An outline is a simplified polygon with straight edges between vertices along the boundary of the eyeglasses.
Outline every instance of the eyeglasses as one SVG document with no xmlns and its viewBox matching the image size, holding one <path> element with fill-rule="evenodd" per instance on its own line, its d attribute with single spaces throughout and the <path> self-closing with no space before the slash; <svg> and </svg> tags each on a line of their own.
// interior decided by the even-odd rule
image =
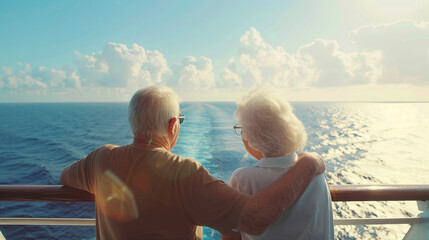
<svg viewBox="0 0 429 240">
<path fill-rule="evenodd" d="M 182 124 L 185 118 L 185 115 L 180 114 L 179 117 L 175 117 L 179 120 L 179 124 Z M 170 119 L 169 123 L 170 123 L 172 119 Z"/>
<path fill-rule="evenodd" d="M 180 124 L 182 124 L 185 118 L 185 115 L 180 114 L 179 117 L 177 117 L 179 121 Z"/>
<path fill-rule="evenodd" d="M 234 125 L 233 129 L 234 129 L 235 134 L 238 134 L 236 135 L 241 136 L 242 127 L 238 126 L 239 123 L 235 124 L 237 125 Z"/>
</svg>

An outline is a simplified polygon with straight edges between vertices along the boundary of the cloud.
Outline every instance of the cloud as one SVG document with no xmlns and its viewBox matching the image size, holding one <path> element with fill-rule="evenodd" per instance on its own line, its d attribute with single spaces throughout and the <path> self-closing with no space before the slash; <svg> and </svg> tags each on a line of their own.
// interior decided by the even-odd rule
<svg viewBox="0 0 429 240">
<path fill-rule="evenodd" d="M 236 73 L 237 71 L 236 62 L 235 64 L 234 58 L 231 58 L 229 65 L 225 67 L 220 76 L 221 78 L 220 87 L 225 87 L 229 89 L 237 89 L 241 87 L 242 85 L 242 78 Z"/>
<path fill-rule="evenodd" d="M 104 87 L 127 88 L 140 88 L 155 84 L 162 84 L 174 87 L 194 89 L 207 89 L 215 86 L 215 81 L 212 62 L 210 58 L 202 56 L 198 58 L 191 56 L 184 57 L 182 61 L 173 66 L 174 72 L 169 68 L 167 62 L 162 53 L 156 50 L 146 50 L 141 46 L 134 43 L 130 49 L 125 44 L 109 43 L 99 52 L 86 55 L 76 52 L 77 58 L 75 62 L 78 67 L 78 75 L 81 85 L 87 87 Z"/>
<path fill-rule="evenodd" d="M 401 21 L 390 24 L 365 26 L 351 33 L 350 38 L 357 47 L 359 51 L 347 52 L 342 50 L 338 42 L 334 40 L 317 39 L 299 48 L 295 54 L 286 52 L 282 47 L 274 47 L 265 42 L 257 30 L 253 27 L 241 36 L 238 57 L 239 61 L 231 63 L 221 73 L 222 86 L 233 86 L 248 87 L 265 82 L 281 87 L 336 87 L 373 84 L 429 84 L 429 22 L 419 23 L 412 21 Z"/>
<path fill-rule="evenodd" d="M 242 76 L 242 87 L 251 87 L 255 84 L 259 84 L 263 82 L 269 82 L 278 85 L 288 85 L 289 78 L 293 73 L 293 69 L 289 68 L 289 62 L 293 60 L 291 56 L 285 52 L 282 47 L 273 47 L 264 41 L 259 33 L 255 28 L 252 28 L 240 37 L 239 57 L 239 64 L 238 69 L 243 69 Z"/>
<path fill-rule="evenodd" d="M 278 87 L 293 89 L 335 88 L 342 89 L 381 84 L 382 86 L 400 84 L 404 85 L 429 86 L 429 22 L 419 23 L 412 21 L 402 21 L 389 24 L 364 26 L 350 33 L 350 38 L 355 47 L 356 51 L 345 51 L 337 40 L 316 39 L 298 48 L 296 52 L 286 52 L 283 47 L 269 45 L 255 28 L 251 28 L 240 37 L 237 53 L 216 72 L 211 58 L 204 56 L 197 57 L 191 56 L 184 57 L 180 62 L 171 64 L 171 70 L 164 55 L 156 50 L 148 50 L 138 44 L 128 45 L 110 42 L 97 52 L 86 54 L 76 51 L 75 65 L 65 65 L 59 69 L 42 66 L 32 67 L 28 64 L 19 63 L 15 67 L 3 66 L 0 72 L 0 88 L 3 93 L 9 91 L 51 91 L 57 94 L 63 92 L 93 90 L 108 91 L 133 90 L 155 84 L 169 86 L 177 89 L 194 91 L 201 90 L 208 91 L 214 89 L 221 90 L 242 91 L 262 83 L 269 83 Z M 221 62 L 214 66 L 222 66 Z"/>
<path fill-rule="evenodd" d="M 340 51 L 339 44 L 335 41 L 330 41 L 321 39 L 317 39 L 310 43 L 299 48 L 296 54 L 287 53 L 282 47 L 274 47 L 264 41 L 259 33 L 255 28 L 252 28 L 240 38 L 239 57 L 239 64 L 233 62 L 222 72 L 221 77 L 224 86 L 231 86 L 251 87 L 256 84 L 267 82 L 280 87 L 305 87 L 316 86 L 320 87 L 352 85 L 369 83 L 374 81 L 380 74 L 380 70 L 378 64 L 380 57 L 380 53 L 376 51 L 366 52 L 356 52 L 348 53 Z"/>
<path fill-rule="evenodd" d="M 29 64 L 18 63 L 18 67 L 22 68 L 15 72 L 11 67 L 3 67 L 4 76 L 1 76 L 1 82 L 0 86 L 4 89 L 23 90 L 45 89 L 54 90 L 58 90 L 68 88 L 95 87 L 118 88 L 139 88 L 155 84 L 163 84 L 165 78 L 171 75 L 171 71 L 168 67 L 167 62 L 161 53 L 155 50 L 146 50 L 135 43 L 130 49 L 125 44 L 109 43 L 100 51 L 87 56 L 76 51 L 76 60 L 77 70 L 70 65 L 66 65 L 59 69 L 50 68 L 42 66 L 37 67 L 32 70 Z"/>
<path fill-rule="evenodd" d="M 4 79 L 2 86 L 7 89 L 19 91 L 20 90 L 54 89 L 73 88 L 80 88 L 79 76 L 77 76 L 75 70 L 69 66 L 65 66 L 63 70 L 59 70 L 42 66 L 36 68 L 32 70 L 31 66 L 28 64 L 17 63 L 22 69 L 17 71 L 13 71 L 11 67 L 3 67 L 4 74 L 6 75 L 1 78 Z"/>
<path fill-rule="evenodd" d="M 167 62 L 161 53 L 155 50 L 146 50 L 141 46 L 134 43 L 130 49 L 126 45 L 117 43 L 108 43 L 101 51 L 90 55 L 86 55 L 76 52 L 78 58 L 75 62 L 78 66 L 78 72 L 83 86 L 90 86 L 113 87 L 121 88 L 128 87 L 143 87 L 155 84 L 162 84 L 164 75 L 170 74 L 170 70 L 167 65 Z"/>
<path fill-rule="evenodd" d="M 198 59 L 192 56 L 186 56 L 182 61 L 182 62 L 175 67 L 177 74 L 176 78 L 178 79 L 178 87 L 182 88 L 199 89 L 206 89 L 211 88 L 215 86 L 215 80 L 213 71 L 213 67 L 211 59 L 203 56 L 200 56 Z"/>
<path fill-rule="evenodd" d="M 6 75 L 10 75 L 14 72 L 13 71 L 11 67 L 8 67 L 4 66 L 3 68 L 3 72 L 4 71 Z"/>
<path fill-rule="evenodd" d="M 66 75 L 64 71 L 53 69 L 49 69 L 45 67 L 41 66 L 31 71 L 31 76 L 39 81 L 52 88 L 63 88 L 64 86 L 64 80 L 66 77 Z"/>
<path fill-rule="evenodd" d="M 9 67 L 3 67 L 3 71 L 4 71 L 6 75 L 8 75 L 12 74 L 12 69 Z M 0 73 L 0 89 L 2 89 L 5 85 L 5 83 L 3 81 L 3 77 Z"/>
<path fill-rule="evenodd" d="M 81 88 L 80 77 L 76 72 L 74 68 L 68 65 L 65 65 L 63 68 L 63 72 L 64 72 L 66 77 L 63 81 L 63 86 L 66 88 Z"/>
<path fill-rule="evenodd" d="M 370 25 L 362 27 L 350 34 L 351 38 L 362 51 L 381 51 L 382 57 L 380 62 L 382 74 L 377 82 L 382 84 L 393 83 L 429 84 L 429 22 L 418 23 L 410 20 L 405 20 L 390 24 L 374 25 Z"/>
<path fill-rule="evenodd" d="M 309 44 L 300 48 L 298 51 L 297 58 L 299 58 L 304 65 L 303 68 L 310 72 L 315 73 L 312 77 L 308 79 L 309 83 L 313 86 L 341 86 L 365 84 L 376 81 L 377 77 L 380 75 L 379 62 L 381 56 L 380 52 L 375 51 L 371 52 L 355 52 L 347 53 L 340 50 L 337 41 L 330 40 L 317 39 Z"/>
<path fill-rule="evenodd" d="M 2 67 L 5 74 L 2 78 L 3 84 L 3 89 L 10 90 L 22 90 L 20 89 L 29 90 L 33 90 L 44 89 L 48 88 L 48 85 L 36 78 L 31 75 L 31 65 L 27 64 L 18 63 L 19 66 L 23 68 L 17 71 L 13 71 L 11 67 Z"/>
</svg>

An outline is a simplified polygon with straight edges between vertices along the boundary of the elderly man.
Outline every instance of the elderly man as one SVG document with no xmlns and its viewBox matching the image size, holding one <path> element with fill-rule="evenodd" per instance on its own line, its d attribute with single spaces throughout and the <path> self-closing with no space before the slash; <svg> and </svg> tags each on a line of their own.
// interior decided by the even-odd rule
<svg viewBox="0 0 429 240">
<path fill-rule="evenodd" d="M 181 124 L 185 117 L 181 115 L 177 95 L 167 87 L 154 86 L 137 91 L 132 98 L 129 105 L 129 121 L 134 137 L 133 143 L 126 146 L 105 145 L 95 150 L 87 156 L 65 168 L 61 175 L 61 184 L 87 191 L 95 194 L 96 212 L 96 227 L 97 239 L 202 239 L 201 226 L 207 226 L 217 230 L 224 234 L 229 234 L 233 228 L 256 235 L 260 234 L 286 210 L 303 192 L 314 176 L 325 171 L 325 166 L 322 160 L 309 154 L 303 154 L 300 161 L 280 180 L 259 194 L 252 196 L 239 192 L 211 175 L 208 171 L 195 160 L 178 156 L 170 151 L 177 141 Z"/>
</svg>

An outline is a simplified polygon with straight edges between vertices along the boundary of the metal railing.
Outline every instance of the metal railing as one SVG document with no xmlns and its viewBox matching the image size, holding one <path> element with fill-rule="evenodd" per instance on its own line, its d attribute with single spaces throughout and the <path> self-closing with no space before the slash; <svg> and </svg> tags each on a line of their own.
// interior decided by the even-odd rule
<svg viewBox="0 0 429 240">
<path fill-rule="evenodd" d="M 332 201 L 339 201 L 343 202 L 350 201 L 421 201 L 419 209 L 424 212 L 428 212 L 429 194 L 429 185 L 331 185 L 330 190 Z M 90 193 L 59 185 L 0 185 L 0 201 L 32 201 L 36 202 L 43 201 L 72 202 L 94 202 L 94 196 Z M 95 219 L 72 218 L 0 218 L 0 225 L 52 225 L 95 226 Z M 408 217 L 406 218 L 371 218 L 337 219 L 333 220 L 335 225 L 357 225 L 380 224 L 414 224 L 426 222 L 429 220 L 421 217 Z"/>
</svg>

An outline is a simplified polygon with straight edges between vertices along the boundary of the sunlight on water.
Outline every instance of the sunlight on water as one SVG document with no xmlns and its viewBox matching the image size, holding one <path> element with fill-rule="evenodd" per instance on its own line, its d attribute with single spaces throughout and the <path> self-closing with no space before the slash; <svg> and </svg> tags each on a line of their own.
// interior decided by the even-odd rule
<svg viewBox="0 0 429 240">
<path fill-rule="evenodd" d="M 429 116 L 428 104 L 381 103 L 379 104 L 343 104 L 329 108 L 325 114 L 326 119 L 321 121 L 321 129 L 311 128 L 315 135 L 321 139 L 320 143 L 309 147 L 313 151 L 319 152 L 328 163 L 328 174 L 330 181 L 336 184 L 425 184 L 429 183 L 429 168 L 428 159 L 429 143 L 428 139 L 429 133 L 429 127 L 426 121 Z M 335 202 L 334 207 L 334 218 L 383 217 L 406 217 L 415 216 L 419 213 L 416 202 L 359 202 L 347 203 Z M 371 226 L 340 226 L 334 227 L 338 238 L 352 239 L 358 235 L 358 239 L 401 239 L 408 230 L 410 225 L 391 225 Z"/>
</svg>

